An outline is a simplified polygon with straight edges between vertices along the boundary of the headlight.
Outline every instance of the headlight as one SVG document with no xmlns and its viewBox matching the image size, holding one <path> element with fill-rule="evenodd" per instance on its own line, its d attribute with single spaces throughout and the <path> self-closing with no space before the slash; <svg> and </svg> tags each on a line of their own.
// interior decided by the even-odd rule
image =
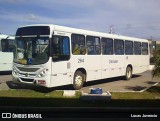
<svg viewBox="0 0 160 121">
<path fill-rule="evenodd" d="M 38 75 L 38 77 L 44 77 L 45 75 L 45 70 L 41 71 Z"/>
</svg>

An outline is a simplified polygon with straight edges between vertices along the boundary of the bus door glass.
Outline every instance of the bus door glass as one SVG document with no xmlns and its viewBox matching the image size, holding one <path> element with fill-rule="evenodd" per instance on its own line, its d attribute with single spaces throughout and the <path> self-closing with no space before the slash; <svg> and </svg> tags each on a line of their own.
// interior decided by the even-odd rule
<svg viewBox="0 0 160 121">
<path fill-rule="evenodd" d="M 55 86 L 63 85 L 68 84 L 72 83 L 71 82 L 71 78 L 70 67 L 71 63 L 70 65 L 70 44 L 69 37 L 67 36 L 63 36 L 55 35 L 54 37 L 53 35 L 52 42 L 52 47 L 51 45 L 52 51 L 52 75 L 51 84 Z"/>
</svg>

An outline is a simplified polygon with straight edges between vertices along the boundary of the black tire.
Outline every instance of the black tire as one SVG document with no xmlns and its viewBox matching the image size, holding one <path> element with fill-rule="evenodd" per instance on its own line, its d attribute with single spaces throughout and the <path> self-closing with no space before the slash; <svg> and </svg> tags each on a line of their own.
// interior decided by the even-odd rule
<svg viewBox="0 0 160 121">
<path fill-rule="evenodd" d="M 81 71 L 76 71 L 74 75 L 73 86 L 75 90 L 78 90 L 82 88 L 84 83 L 84 78 L 85 80 L 84 75 Z"/>
<path fill-rule="evenodd" d="M 132 77 L 132 68 L 128 66 L 126 69 L 125 79 L 128 80 L 130 80 Z"/>
</svg>

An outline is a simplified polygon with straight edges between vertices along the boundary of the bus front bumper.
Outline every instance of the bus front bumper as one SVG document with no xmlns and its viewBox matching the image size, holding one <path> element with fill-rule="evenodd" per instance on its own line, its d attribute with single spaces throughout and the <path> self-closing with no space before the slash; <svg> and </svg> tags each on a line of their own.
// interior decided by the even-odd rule
<svg viewBox="0 0 160 121">
<path fill-rule="evenodd" d="M 35 78 L 29 77 L 23 77 L 25 76 L 20 77 L 13 74 L 12 73 L 12 77 L 13 83 L 22 84 L 31 85 L 35 85 L 40 86 L 49 87 L 49 81 L 50 83 L 49 79 L 50 80 L 49 76 L 41 77 L 42 78 L 34 77 Z"/>
</svg>

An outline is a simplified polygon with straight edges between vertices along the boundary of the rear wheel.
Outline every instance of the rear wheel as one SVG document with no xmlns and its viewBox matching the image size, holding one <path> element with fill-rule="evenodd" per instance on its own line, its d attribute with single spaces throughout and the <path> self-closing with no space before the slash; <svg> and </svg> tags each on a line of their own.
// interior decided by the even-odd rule
<svg viewBox="0 0 160 121">
<path fill-rule="evenodd" d="M 84 75 L 81 71 L 76 71 L 74 75 L 73 85 L 74 89 L 78 90 L 82 88 L 84 83 L 84 78 L 85 80 Z"/>
<path fill-rule="evenodd" d="M 126 80 L 130 80 L 132 77 L 132 68 L 128 66 L 126 69 L 126 73 L 125 78 Z"/>
</svg>

